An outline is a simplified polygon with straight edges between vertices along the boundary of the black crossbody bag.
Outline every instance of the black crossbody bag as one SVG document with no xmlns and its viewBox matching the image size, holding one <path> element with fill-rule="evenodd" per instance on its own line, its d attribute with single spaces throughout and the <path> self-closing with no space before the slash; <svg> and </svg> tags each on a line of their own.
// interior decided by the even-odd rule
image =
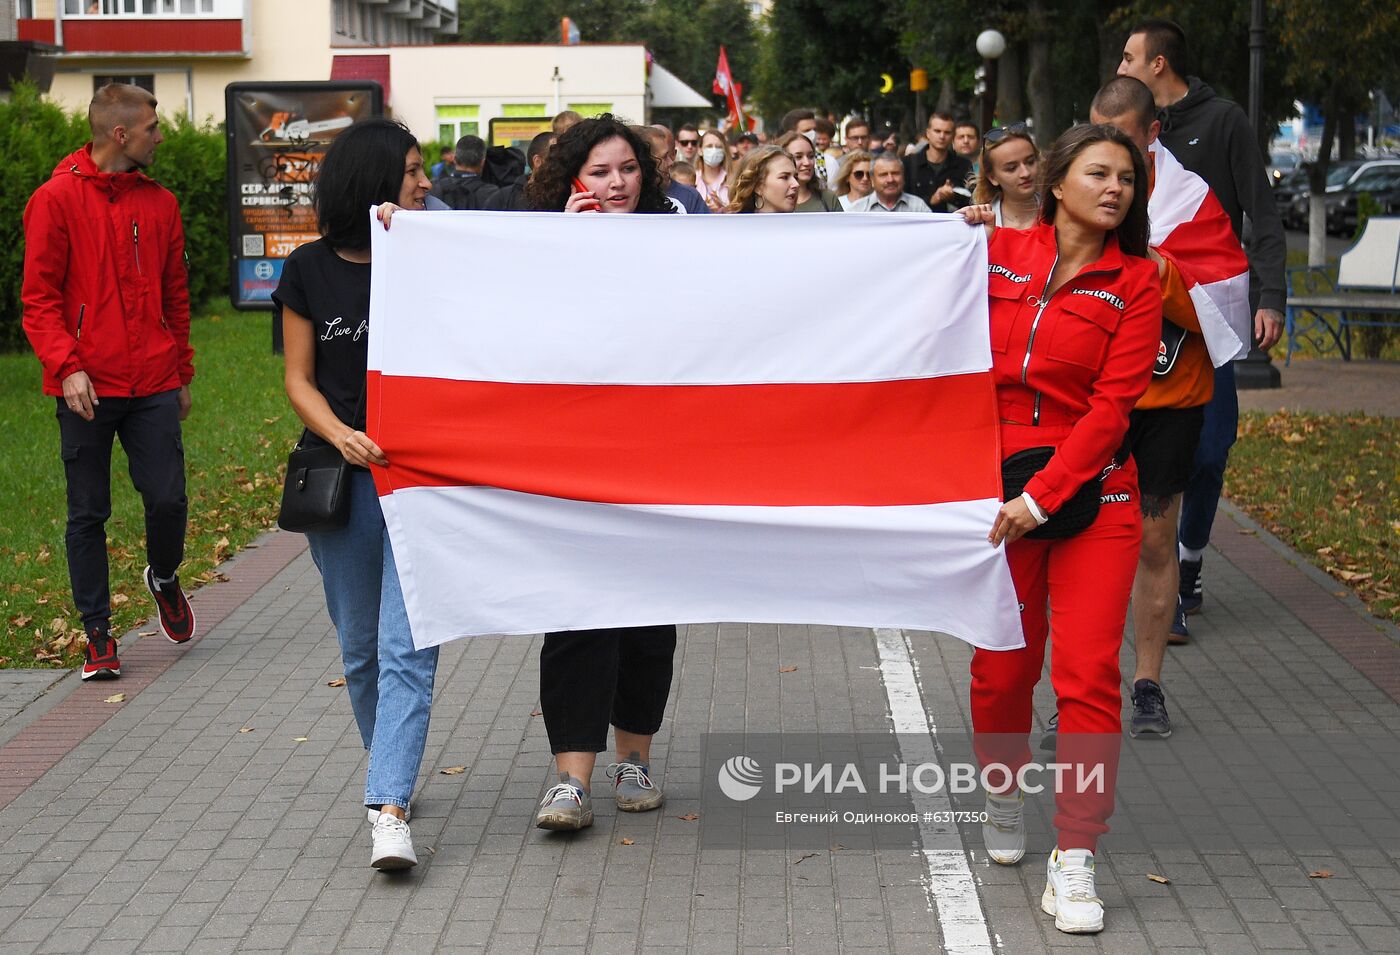
<svg viewBox="0 0 1400 955">
<path fill-rule="evenodd" d="M 1023 536 L 1035 539 L 1062 539 L 1074 536 L 1091 526 L 1097 517 L 1100 508 L 1103 485 L 1107 475 L 1119 465 L 1120 452 L 1106 469 L 1096 477 L 1086 482 L 1043 524 Z M 1009 501 L 1021 495 L 1030 479 L 1046 466 L 1055 452 L 1055 447 L 1034 447 L 1016 453 L 1002 461 L 1002 473 L 1004 500 Z"/>
<path fill-rule="evenodd" d="M 350 514 L 350 466 L 333 444 L 304 446 L 309 429 L 304 429 L 302 437 L 289 455 L 280 511 L 277 523 L 282 530 L 300 533 L 333 531 L 347 526 Z M 355 414 L 364 406 L 365 396 L 363 390 Z"/>
</svg>

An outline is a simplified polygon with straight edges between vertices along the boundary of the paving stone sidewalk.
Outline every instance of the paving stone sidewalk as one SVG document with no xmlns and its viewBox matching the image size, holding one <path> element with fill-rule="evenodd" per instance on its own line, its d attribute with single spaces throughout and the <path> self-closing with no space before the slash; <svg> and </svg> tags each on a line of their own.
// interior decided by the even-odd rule
<svg viewBox="0 0 1400 955">
<path fill-rule="evenodd" d="M 711 625 L 683 627 L 672 700 L 652 758 L 669 800 L 657 814 L 618 814 L 601 798 L 594 828 L 573 836 L 532 829 L 533 808 L 548 778 L 549 752 L 538 710 L 538 637 L 461 640 L 443 647 L 430 739 L 411 824 L 421 864 L 403 876 L 368 869 L 369 834 L 360 805 L 366 763 L 339 677 L 339 657 L 310 558 L 277 535 L 239 560 L 282 562 L 190 647 L 140 640 L 129 680 L 88 686 L 71 679 L 0 724 L 1 764 L 47 727 L 79 703 L 103 717 L 66 744 L 52 742 L 0 814 L 0 952 L 464 951 L 935 952 L 949 950 L 937 916 L 948 885 L 914 839 L 894 849 L 755 850 L 708 847 L 700 775 L 705 732 L 888 733 L 892 724 L 891 667 L 872 631 L 801 626 Z M 1038 909 L 1047 840 L 1040 815 L 1025 862 L 1009 869 L 990 864 L 972 831 L 964 834 L 977 904 L 957 938 L 986 937 L 965 952 L 1400 952 L 1400 824 L 1393 754 L 1400 753 L 1400 645 L 1306 571 L 1290 565 L 1244 518 L 1222 515 L 1208 564 L 1207 612 L 1193 619 L 1193 644 L 1171 650 L 1165 681 L 1177 733 L 1169 742 L 1125 742 L 1118 811 L 1098 867 L 1109 927 L 1100 937 L 1062 936 Z M 948 751 L 967 727 L 968 647 L 946 636 L 902 634 L 919 683 L 922 712 Z M 1331 791 L 1300 765 L 1251 765 L 1229 746 L 1244 738 L 1259 752 L 1305 754 L 1335 776 Z M 1047 680 L 1036 711 L 1053 711 Z M 600 765 L 594 789 L 607 792 Z M 100 702 L 126 689 L 123 703 Z"/>
</svg>

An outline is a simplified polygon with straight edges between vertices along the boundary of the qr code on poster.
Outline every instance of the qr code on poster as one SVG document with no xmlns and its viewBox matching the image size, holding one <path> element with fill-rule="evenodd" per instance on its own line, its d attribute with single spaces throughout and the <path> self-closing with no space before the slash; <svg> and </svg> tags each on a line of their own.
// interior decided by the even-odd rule
<svg viewBox="0 0 1400 955">
<path fill-rule="evenodd" d="M 265 255 L 265 247 L 264 236 L 260 234 L 246 234 L 242 236 L 242 254 L 246 257 L 261 257 Z"/>
</svg>

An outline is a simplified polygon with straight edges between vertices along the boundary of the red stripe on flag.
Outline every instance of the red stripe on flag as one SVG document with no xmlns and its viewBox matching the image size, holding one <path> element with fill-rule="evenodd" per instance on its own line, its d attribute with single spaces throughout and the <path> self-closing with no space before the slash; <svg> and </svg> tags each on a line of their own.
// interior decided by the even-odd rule
<svg viewBox="0 0 1400 955">
<path fill-rule="evenodd" d="M 867 383 L 708 385 L 593 385 L 504 383 L 390 376 L 371 371 L 369 389 L 371 436 L 383 447 L 390 463 L 387 473 L 374 468 L 380 494 L 411 487 L 490 486 L 561 498 L 611 503 L 764 506 L 888 506 L 999 498 L 999 441 L 990 373 Z"/>
<path fill-rule="evenodd" d="M 1247 273 L 1248 261 L 1227 217 L 1214 196 L 1208 193 L 1193 218 L 1177 225 L 1160 247 L 1171 254 L 1183 268 L 1188 279 L 1201 284 L 1211 284 Z"/>
</svg>

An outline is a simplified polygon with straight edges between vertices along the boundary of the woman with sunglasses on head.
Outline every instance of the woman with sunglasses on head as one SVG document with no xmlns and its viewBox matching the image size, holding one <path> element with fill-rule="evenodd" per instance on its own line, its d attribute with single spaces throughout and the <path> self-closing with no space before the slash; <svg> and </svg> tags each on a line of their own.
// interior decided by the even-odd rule
<svg viewBox="0 0 1400 955">
<path fill-rule="evenodd" d="M 1005 546 L 1021 609 L 1026 647 L 1006 652 L 974 651 L 971 702 L 976 750 L 983 767 L 1002 765 L 1012 773 L 992 772 L 983 831 L 988 853 L 999 864 L 1015 864 L 1025 853 L 1024 800 L 1013 775 L 1028 762 L 1033 692 L 1039 679 L 1053 619 L 1052 681 L 1060 705 L 1058 762 L 1076 767 L 1056 796 L 1057 847 L 1050 854 L 1042 906 L 1062 932 L 1085 933 L 1103 929 L 1103 907 L 1095 892 L 1094 851 L 1111 815 L 1121 727 L 1119 652 L 1142 533 L 1135 464 L 1117 457 L 1126 435 L 1130 412 L 1149 384 L 1160 332 L 1162 309 L 1157 267 L 1148 257 L 1147 176 L 1142 156 L 1128 138 L 1112 127 L 1085 124 L 1068 130 L 1042 160 L 1040 219 L 1030 230 L 998 229 L 989 204 L 963 209 L 965 219 L 988 227 L 990 341 L 1008 497 L 989 532 L 989 543 Z M 1098 770 L 1103 787 L 1080 792 L 1071 779 Z M 1021 492 L 1016 472 L 1027 477 Z"/>
<path fill-rule="evenodd" d="M 849 211 L 856 202 L 872 193 L 873 187 L 871 175 L 873 157 L 868 151 L 858 150 L 843 156 L 835 182 L 836 195 L 843 211 Z"/>
<path fill-rule="evenodd" d="M 784 149 L 792 160 L 796 169 L 799 189 L 796 212 L 825 212 L 842 211 L 842 207 L 832 192 L 823 189 L 816 175 L 816 163 L 820 160 L 815 147 L 809 136 L 794 131 L 784 135 L 777 140 L 776 145 Z"/>
<path fill-rule="evenodd" d="M 546 633 L 540 656 L 541 709 L 560 780 L 543 797 L 536 818 L 536 827 L 553 830 L 577 830 L 592 825 L 591 780 L 598 753 L 606 749 L 609 723 L 613 726 L 617 758 L 607 769 L 617 808 L 628 813 L 659 809 L 665 797 L 650 777 L 650 745 L 662 721 L 671 683 L 677 631 L 673 623 L 648 626 Z M 596 118 L 583 120 L 561 135 L 526 188 L 526 198 L 535 210 L 586 214 L 673 213 L 650 144 L 608 113 Z"/>
<path fill-rule="evenodd" d="M 1017 124 L 1007 127 L 997 127 L 987 132 L 981 154 L 973 197 L 974 204 L 991 204 L 996 226 L 1017 229 L 1031 228 L 1037 223 L 1041 203 L 1037 188 L 1037 175 L 1040 153 L 1024 124 Z"/>
<path fill-rule="evenodd" d="M 386 119 L 368 119 L 350 126 L 334 139 L 320 165 L 314 199 L 321 239 L 297 248 L 287 259 L 273 301 L 281 314 L 285 351 L 285 386 L 290 402 L 305 427 L 301 445 L 334 445 L 349 464 L 349 523 L 341 529 L 307 533 L 311 554 L 322 576 L 327 607 L 339 640 L 349 701 L 369 760 L 364 801 L 373 826 L 371 866 L 385 871 L 417 865 L 407 820 L 410 799 L 425 749 L 438 649 L 415 650 L 388 534 L 369 468 L 388 465 L 382 449 L 365 434 L 365 398 L 371 265 L 369 207 L 424 209 L 430 188 L 417 141 L 404 126 Z"/>
<path fill-rule="evenodd" d="M 712 212 L 724 212 L 729 203 L 731 172 L 734 164 L 730 159 L 730 150 L 724 135 L 716 130 L 706 130 L 701 136 L 700 157 L 701 163 L 697 170 L 695 186 Z"/>
<path fill-rule="evenodd" d="M 790 155 L 778 145 L 768 145 L 753 149 L 740 165 L 731 193 L 732 197 L 728 211 L 736 213 L 790 213 L 796 211 L 799 188 L 796 168 Z"/>
</svg>

